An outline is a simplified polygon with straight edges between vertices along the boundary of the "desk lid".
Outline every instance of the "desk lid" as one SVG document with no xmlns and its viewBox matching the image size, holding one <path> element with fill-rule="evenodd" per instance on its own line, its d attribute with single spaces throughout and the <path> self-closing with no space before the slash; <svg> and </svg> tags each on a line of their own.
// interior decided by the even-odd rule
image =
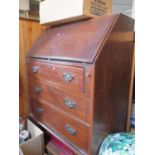
<svg viewBox="0 0 155 155">
<path fill-rule="evenodd" d="M 108 35 L 111 31 L 114 24 L 116 20 L 119 15 L 113 15 L 109 16 L 91 19 L 78 22 L 64 25 L 47 29 L 43 32 L 33 45 L 28 54 L 28 57 L 37 58 L 45 58 L 57 60 L 62 60 L 79 62 L 83 62 L 92 63 L 96 56 L 100 50 L 101 45 L 105 43 Z"/>
</svg>

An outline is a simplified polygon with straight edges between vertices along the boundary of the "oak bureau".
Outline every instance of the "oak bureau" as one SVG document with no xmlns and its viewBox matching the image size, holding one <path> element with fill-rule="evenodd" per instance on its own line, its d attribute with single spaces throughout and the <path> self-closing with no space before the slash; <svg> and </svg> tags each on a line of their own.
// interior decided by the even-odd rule
<svg viewBox="0 0 155 155">
<path fill-rule="evenodd" d="M 53 134 L 72 149 L 76 154 L 83 155 L 96 155 L 101 142 L 107 134 L 115 132 L 125 131 L 127 116 L 128 104 L 130 88 L 131 74 L 133 58 L 134 20 L 122 14 L 109 15 L 110 16 L 87 20 L 46 29 L 39 37 L 30 50 L 27 56 L 27 68 L 29 85 L 30 107 L 30 117 L 37 121 L 42 126 Z"/>
</svg>

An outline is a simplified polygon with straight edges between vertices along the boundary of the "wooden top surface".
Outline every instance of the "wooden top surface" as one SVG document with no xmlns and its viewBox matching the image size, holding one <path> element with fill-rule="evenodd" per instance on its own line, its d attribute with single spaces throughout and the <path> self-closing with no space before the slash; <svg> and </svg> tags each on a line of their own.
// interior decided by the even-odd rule
<svg viewBox="0 0 155 155">
<path fill-rule="evenodd" d="M 82 21 L 70 24 L 68 24 L 48 29 L 45 30 L 40 36 L 34 44 L 30 50 L 27 56 L 29 57 L 38 58 L 45 58 L 57 60 L 62 60 L 79 62 L 83 62 L 92 63 L 98 53 L 101 46 L 106 40 L 106 38 L 108 34 L 111 30 L 112 25 L 114 24 L 116 20 L 119 15 L 111 15 L 111 16 L 96 18 Z"/>
</svg>

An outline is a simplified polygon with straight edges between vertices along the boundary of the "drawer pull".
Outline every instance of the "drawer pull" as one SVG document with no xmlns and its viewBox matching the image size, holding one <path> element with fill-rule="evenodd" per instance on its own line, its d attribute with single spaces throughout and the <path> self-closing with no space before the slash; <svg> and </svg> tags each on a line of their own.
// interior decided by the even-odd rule
<svg viewBox="0 0 155 155">
<path fill-rule="evenodd" d="M 43 113 L 43 109 L 41 108 L 37 108 L 35 109 L 36 113 L 41 114 Z"/>
<path fill-rule="evenodd" d="M 41 93 L 42 89 L 41 87 L 34 87 L 34 92 L 38 94 Z"/>
<path fill-rule="evenodd" d="M 73 80 L 74 76 L 72 73 L 66 72 L 64 74 L 63 72 L 63 77 L 65 81 L 70 82 Z"/>
<path fill-rule="evenodd" d="M 64 99 L 64 104 L 68 107 L 72 109 L 76 107 L 76 103 L 73 101 L 66 99 Z"/>
<path fill-rule="evenodd" d="M 39 71 L 39 67 L 37 66 L 33 66 L 32 68 L 32 72 L 35 73 L 37 73 Z"/>
<path fill-rule="evenodd" d="M 71 135 L 76 135 L 77 133 L 76 129 L 73 128 L 68 125 L 65 125 L 65 130 Z"/>
</svg>

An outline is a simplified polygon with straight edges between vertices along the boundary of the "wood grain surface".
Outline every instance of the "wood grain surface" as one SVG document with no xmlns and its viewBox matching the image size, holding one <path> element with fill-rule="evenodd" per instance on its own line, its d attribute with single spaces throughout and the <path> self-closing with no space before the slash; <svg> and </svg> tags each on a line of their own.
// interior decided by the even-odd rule
<svg viewBox="0 0 155 155">
<path fill-rule="evenodd" d="M 113 133 L 126 131 L 126 125 L 129 117 L 130 101 L 131 96 L 134 53 L 134 20 L 122 14 L 119 14 L 98 19 L 91 19 L 88 21 L 83 21 L 66 25 L 51 29 L 46 30 L 36 42 L 28 54 L 27 61 L 31 101 L 31 114 L 44 128 L 63 140 L 67 144 L 80 155 L 84 153 L 90 155 L 97 155 L 101 143 L 108 134 Z M 72 101 L 77 102 L 77 111 L 73 111 L 64 106 L 63 99 L 66 97 Z M 64 77 L 62 76 L 64 72 L 72 73 L 74 75 L 71 81 L 65 81 Z M 63 126 L 68 125 L 67 130 L 67 134 Z M 76 132 L 80 134 L 74 134 Z M 70 131 L 72 134 L 68 134 Z"/>
<path fill-rule="evenodd" d="M 26 66 L 26 57 L 27 51 L 31 48 L 33 43 L 34 43 L 36 39 L 46 27 L 45 26 L 41 26 L 38 21 L 23 19 L 24 18 L 20 18 L 19 21 L 19 75 L 20 81 L 19 86 L 20 84 L 20 101 L 19 103 L 20 109 L 19 111 L 20 115 L 24 115 L 28 114 L 29 111 L 28 96 L 27 77 Z"/>
</svg>

